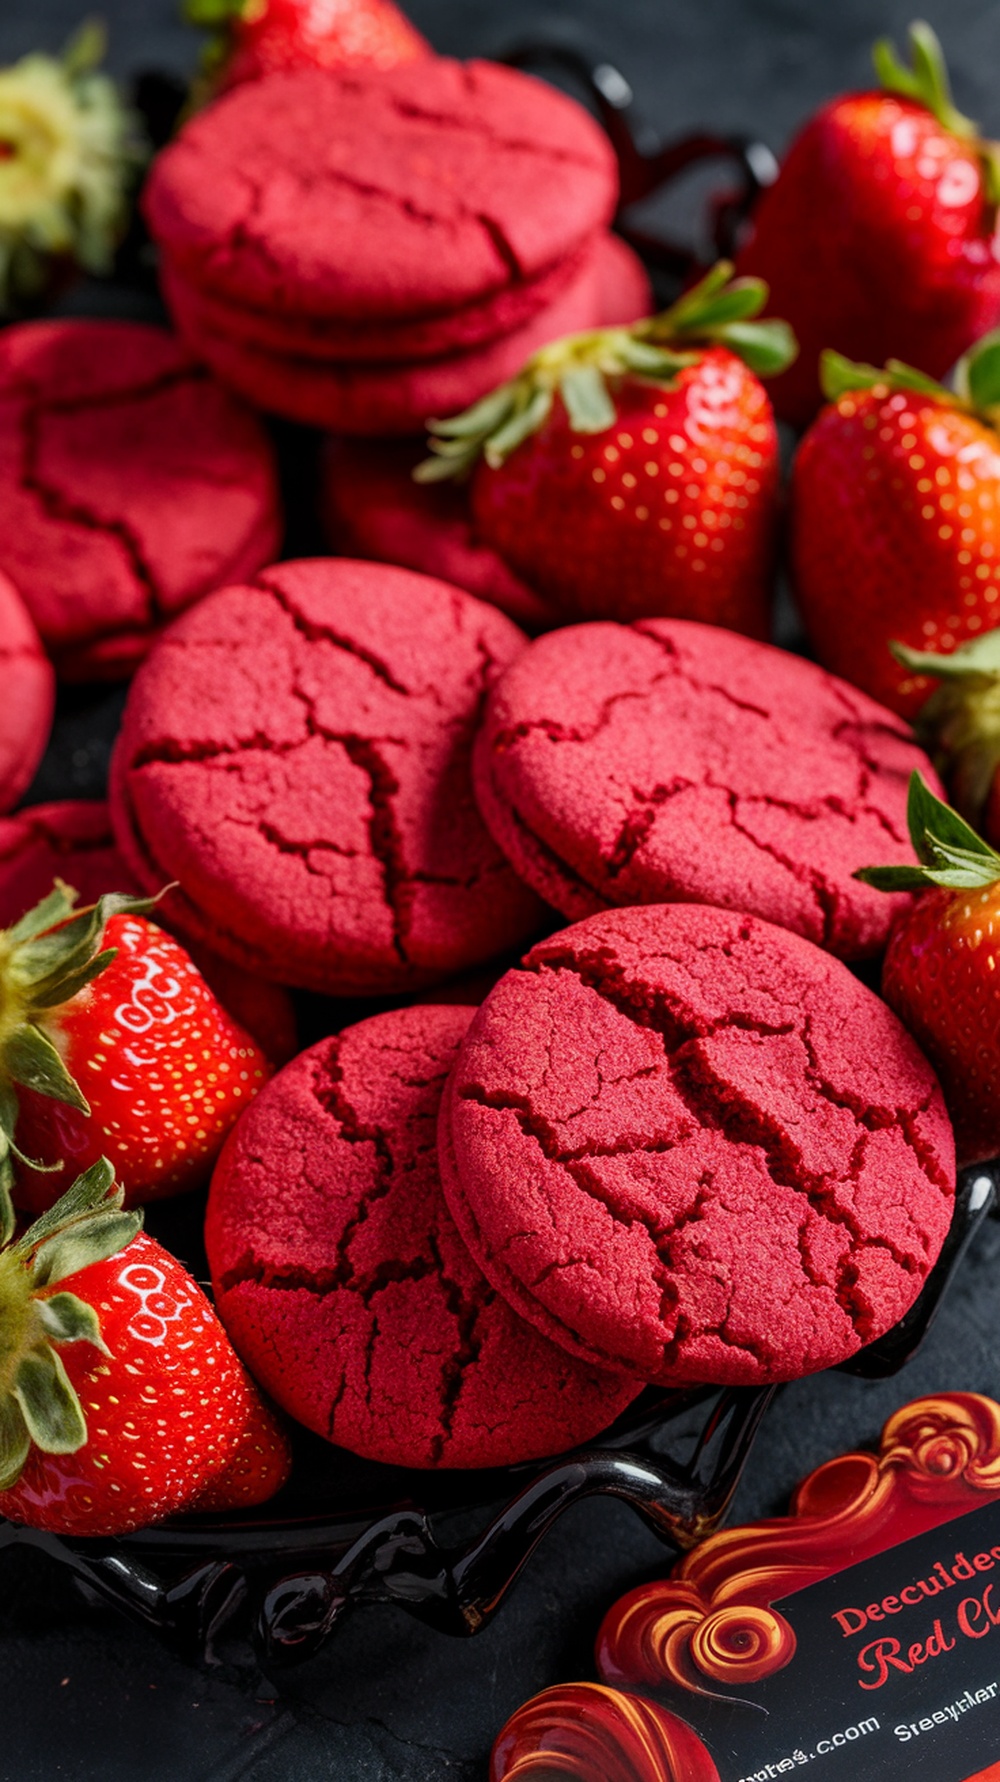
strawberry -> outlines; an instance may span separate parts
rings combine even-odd
[[[13,1159],[18,1161],[17,1202],[31,1212],[51,1204],[61,1188],[57,1173],[66,1161],[80,1171],[109,1151],[131,1204],[180,1192],[203,1182],[235,1118],[271,1072],[263,1052],[224,1011],[181,946],[145,917],[149,901],[111,896],[75,914],[72,893],[58,883],[52,894],[0,936],[0,1237],[10,1236]]]
[[[218,92],[272,73],[307,67],[336,68],[358,65],[388,68],[432,54],[429,44],[391,0],[186,0],[184,11],[189,23],[210,29],[214,35],[205,58],[205,75],[211,87]]]
[[[910,27],[912,66],[905,67],[888,41],[875,45],[874,59],[882,90],[837,98],[810,120],[791,147],[776,182],[763,193],[753,220],[753,235],[738,257],[738,271],[766,278],[775,304],[795,329],[802,351],[795,367],[776,382],[772,396],[779,416],[805,425],[821,402],[816,370],[820,349],[830,346],[851,357],[879,363],[894,353],[941,378],[969,344],[1000,321],[1000,250],[994,228],[1000,188],[997,151],[953,105],[941,46],[930,27],[921,23]]]
[[[1000,858],[951,807],[939,801],[916,772],[911,778],[908,813],[910,836],[920,864],[865,868],[854,875],[880,890],[923,892],[895,921],[883,963],[882,994],[923,1048],[938,1073],[954,1126],[960,1164],[982,1161],[1000,1153],[1000,889]]]
[[[966,640],[1000,623],[1000,439],[995,423],[1000,415],[1000,336],[989,335],[958,365],[955,393],[895,360],[882,371],[824,353],[822,375],[829,402],[801,443],[792,474],[790,554],[793,581],[807,631],[822,663],[901,714],[913,716],[931,689],[931,680],[889,652],[894,639],[917,650],[949,653]]]
[[[198,1499],[235,1467],[240,1450],[263,1439],[287,1452],[281,1435],[238,1361],[207,1299],[179,1262],[139,1230],[142,1215],[122,1211],[123,1194],[104,1158],[78,1179],[66,1195],[17,1240],[0,1250],[0,1514],[33,1527],[65,1534],[116,1535],[161,1519]],[[265,1490],[277,1474],[268,1456],[260,1489]]]
[[[770,402],[755,372],[770,373],[788,363],[796,347],[782,322],[755,320],[767,300],[767,288],[756,280],[729,281],[732,268],[724,261],[663,314],[634,325],[567,337],[535,353],[518,376],[453,420],[432,423],[431,457],[415,473],[422,482],[464,475],[474,468],[472,504],[478,533],[542,596],[573,617],[631,619],[653,615],[702,619],[760,636],[766,634],[779,485],[778,447]]]

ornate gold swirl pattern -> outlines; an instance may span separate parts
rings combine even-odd
[[[719,1782],[718,1770],[704,1744],[687,1724],[658,1704],[627,1696],[599,1684],[581,1683],[554,1687],[533,1698],[510,1718],[494,1744],[489,1782],[528,1782],[536,1776],[550,1782],[561,1776],[576,1782]]]
[[[888,1419],[877,1454],[858,1452],[838,1457],[812,1473],[795,1494],[790,1515],[714,1534],[676,1564],[668,1578],[630,1592],[611,1609],[598,1634],[597,1661],[600,1674],[608,1683],[657,1686],[669,1681],[697,1694],[717,1694],[735,1685],[750,1684],[788,1664],[795,1650],[794,1633],[772,1603],[853,1563],[945,1522],[1000,1492],[1000,1405],[978,1394],[955,1393],[913,1401]]]

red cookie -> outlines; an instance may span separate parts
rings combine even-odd
[[[277,553],[282,529],[272,452],[260,424],[162,329],[127,322],[65,320],[12,326],[0,334],[0,561],[28,606],[60,675],[69,680],[128,675],[162,625],[213,587],[251,574]]]
[[[323,461],[323,517],[332,548],[347,555],[395,564],[443,579],[498,607],[529,633],[540,632],[556,621],[556,614],[476,535],[466,488],[454,483],[418,484],[412,470],[425,454],[425,448],[411,444],[330,439]]]
[[[14,923],[47,894],[58,876],[77,891],[81,908],[109,891],[141,894],[141,888],[116,849],[107,806],[101,801],[67,801],[31,806],[0,820],[0,929]],[[197,944],[189,949],[194,962],[227,1012],[247,1030],[276,1065],[284,1064],[298,1049],[295,1015],[287,992]],[[169,928],[172,893],[155,912]]]
[[[477,796],[489,829],[526,881],[565,915],[576,919],[616,905],[673,901],[703,902],[756,913],[850,960],[879,953],[905,900],[874,892],[851,875],[873,860],[912,861],[906,820],[907,780],[917,768],[937,787],[937,778],[906,723],[839,679],[798,657],[718,628],[681,620],[644,620],[628,626],[605,622],[563,628],[535,642],[492,691],[473,762]]]
[[[531,282],[572,255],[611,219],[618,191],[614,157],[604,133],[577,103],[525,74],[493,63],[433,58],[388,70],[297,71],[240,87],[194,117],[154,163],[143,202],[152,234],[189,281],[242,307],[367,323],[438,316]]]
[[[112,818],[123,857],[145,887],[180,881],[172,917],[183,932],[271,979],[325,992],[375,994],[420,988],[517,946],[537,925],[540,907],[503,858],[479,818],[471,785],[470,746],[485,691],[526,642],[509,620],[458,589],[403,570],[340,559],[278,564],[247,586],[214,593],[167,632],[133,683],[112,764]]]
[[[429,417],[455,414],[515,374],[534,351],[564,334],[610,325],[628,324],[649,312],[649,281],[632,251],[610,234],[602,234],[574,277],[551,302],[513,330],[480,346],[433,359],[371,364],[312,358],[276,352],[236,338],[207,311],[201,292],[167,265],[162,268],[163,291],[178,330],[221,380],[259,408],[305,423],[344,433],[372,436],[421,433]]]
[[[953,1136],[935,1075],[895,1015],[839,962],[799,937],[755,918],[704,906],[669,905],[604,912],[541,943],[492,992],[471,1024],[441,1108],[441,1178],[460,1231],[494,1287],[537,1328],[585,1360],[670,1386],[702,1381],[759,1385],[838,1364],[890,1328],[910,1308],[939,1252],[951,1218],[955,1173]]]
[[[536,278],[504,289],[485,301],[436,315],[406,319],[344,321],[337,318],[287,314],[282,310],[260,309],[217,294],[187,276],[183,265],[169,260],[169,289],[182,292],[190,314],[210,330],[274,354],[309,360],[384,364],[436,358],[490,343],[529,322],[534,315],[550,306],[592,261],[600,234]]]
[[[29,614],[10,579],[0,569],[0,670],[3,676],[4,697],[0,709],[0,811],[10,809],[19,800],[33,778],[49,739],[54,707],[54,677]]]
[[[302,1054],[264,1089],[228,1141],[211,1184],[205,1239],[220,1314],[238,1351],[278,1404],[325,1438],[377,1461],[418,1467],[503,1465],[558,1452],[596,1436],[637,1395],[636,1382],[573,1360],[517,1317],[484,1278],[462,1243],[444,1200],[437,1168],[435,1132],[442,1087],[473,1013],[469,1008],[419,1005],[366,1020]]]

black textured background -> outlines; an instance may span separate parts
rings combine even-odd
[[[370,1609],[357,1615],[314,1662],[275,1678],[188,1670],[166,1655],[154,1639],[108,1613],[82,1607],[40,1559],[10,1553],[0,1567],[0,1782],[352,1782],[485,1782],[488,1747],[506,1716],[530,1694],[553,1682],[591,1675],[590,1645],[602,1612],[616,1595],[657,1571],[663,1550],[623,1507],[602,1501],[572,1511],[549,1537],[496,1623],[476,1639],[461,1643],[427,1631],[395,1609]],[[866,83],[870,40],[881,31],[904,32],[911,7],[860,0],[560,0],[411,0],[410,14],[440,50],[458,54],[494,53],[525,35],[570,38],[620,64],[650,120],[669,135],[701,125],[754,132],[780,151],[798,122],[830,92]],[[924,1352],[896,1379],[875,1386],[832,1374],[786,1388],[766,1425],[735,1509],[744,1518],[779,1510],[800,1475],[837,1450],[875,1439],[881,1422],[900,1402],[923,1393],[962,1388],[1000,1394],[998,1347],[1000,1224],[988,1223]],[[1000,134],[1000,5],[973,0],[935,0],[923,10],[945,40],[959,104]],[[176,23],[175,0],[105,0],[113,69],[124,76],[150,66],[186,74],[196,53],[195,38]],[[36,796],[99,791],[114,697],[97,703],[78,697],[64,709]],[[80,18],[85,0],[0,0],[0,63],[36,47],[55,48]]]

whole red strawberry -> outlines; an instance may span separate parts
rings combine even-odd
[[[796,364],[774,385],[773,398],[779,416],[805,425],[821,401],[816,371],[820,349],[831,346],[849,357],[881,363],[895,353],[935,377],[943,376],[970,343],[1000,321],[1000,253],[995,232],[997,201],[1000,195],[995,145],[980,140],[976,126],[953,107],[941,45],[927,24],[910,27],[912,66],[903,66],[889,42],[877,44],[874,59],[882,90],[840,97],[813,117],[792,145],[775,184],[765,191],[755,212],[753,236],[738,257],[738,269],[767,279],[775,305],[796,330],[802,352]]]
[[[923,892],[895,922],[883,964],[882,994],[923,1048],[938,1074],[955,1130],[959,1163],[972,1163],[1000,1155],[1000,857],[915,774],[911,780],[908,817],[912,842],[921,865],[865,868],[855,876],[883,891],[915,890]]]
[[[23,1237],[0,1250],[0,1514],[33,1527],[66,1534],[115,1535],[152,1523],[193,1503],[258,1461],[255,1497],[244,1477],[236,1501],[260,1501],[288,1475],[288,1443],[244,1371],[207,1299],[179,1262],[139,1230],[141,1215],[122,1211],[122,1194],[107,1160],[100,1160]]]
[[[0,1235],[8,1236],[12,1225],[9,1197],[17,1159],[16,1201],[31,1212],[50,1205],[62,1191],[70,1169],[75,1174],[109,1153],[130,1204],[181,1192],[204,1181],[232,1124],[271,1072],[265,1054],[222,1008],[183,948],[144,915],[149,901],[111,896],[76,914],[67,888],[58,885],[50,896],[0,936],[0,1204]]]
[[[467,473],[475,465],[472,502],[478,533],[541,595],[571,617],[631,620],[643,616],[692,618],[766,636],[777,514],[779,474],[777,439],[770,403],[755,371],[768,373],[787,363],[796,349],[784,323],[755,321],[768,295],[760,281],[728,281],[732,268],[722,262],[702,282],[661,315],[631,326],[569,337],[536,353],[519,376],[454,420],[432,423],[434,456],[416,472],[423,481]]]
[[[392,0],[185,0],[185,16],[193,24],[210,28],[216,35],[207,58],[206,73],[214,89],[221,90],[277,72],[306,67],[338,68],[355,65],[388,68],[432,54],[431,48]]]
[[[795,590],[808,634],[821,663],[900,713],[912,717],[926,698],[932,682],[889,651],[896,641],[916,650],[946,653],[1000,622],[1000,437],[994,424],[1000,400],[1000,338],[988,335],[958,367],[955,393],[895,360],[883,370],[851,364],[832,352],[823,355],[824,389],[831,400],[804,438],[792,467],[790,561]]]

